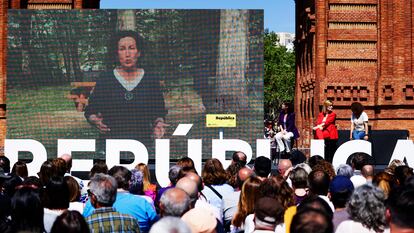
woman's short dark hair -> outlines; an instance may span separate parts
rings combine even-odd
[[[109,65],[113,68],[117,65],[119,65],[118,52],[117,54],[118,48],[118,43],[122,38],[131,37],[135,40],[137,48],[137,49],[140,53],[140,58],[144,55],[143,53],[145,49],[144,48],[144,44],[143,39],[139,34],[139,33],[134,31],[128,30],[124,31],[119,31],[114,34],[111,38],[108,47],[108,58]]]
[[[63,178],[64,177],[53,176],[49,181],[46,187],[44,195],[44,199],[43,199],[45,207],[51,209],[67,209],[69,206],[69,201],[70,203],[69,196],[69,189],[66,183]]]
[[[64,232],[69,233],[89,233],[90,231],[89,227],[84,218],[78,211],[66,211],[61,214],[61,215],[57,217],[51,229],[51,233],[60,233]]]
[[[101,160],[97,160],[99,161],[96,161],[90,171],[89,178],[92,178],[95,174],[100,173],[107,174],[108,172],[108,168],[105,162],[106,161]]]
[[[11,205],[12,209],[11,217],[12,219],[12,226],[13,232],[44,232],[44,226],[43,217],[44,213],[42,204],[39,195],[38,191],[32,188],[28,187],[23,187],[18,189],[12,199]]]
[[[64,180],[68,188],[69,192],[69,198],[70,202],[72,202],[79,201],[81,196],[80,187],[78,182],[71,176],[66,176],[65,175]]]
[[[295,112],[294,111],[293,106],[291,102],[284,102],[283,105],[285,105],[287,108],[286,112],[289,113]]]
[[[358,102],[355,102],[351,104],[351,110],[357,119],[360,116],[364,109],[363,105],[362,104]]]

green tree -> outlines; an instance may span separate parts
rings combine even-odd
[[[278,45],[279,39],[275,32],[270,32],[266,28],[264,35],[264,69],[265,73],[264,78],[264,98],[265,114],[274,117],[277,110],[281,104],[286,101],[293,101],[294,97],[295,83],[295,53],[287,51],[286,47]]]

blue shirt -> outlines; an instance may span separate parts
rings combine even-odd
[[[143,232],[148,232],[150,229],[152,224],[158,220],[157,214],[152,206],[144,198],[131,194],[127,192],[118,192],[115,202],[113,206],[117,211],[123,214],[128,214],[132,216],[138,220],[140,229]],[[83,215],[85,218],[91,215],[95,209],[94,208],[89,199],[85,205]]]

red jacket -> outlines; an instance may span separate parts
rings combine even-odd
[[[322,134],[323,132],[323,138],[321,138],[315,137],[318,139],[338,139],[338,132],[335,123],[336,118],[336,114],[334,112],[330,112],[332,113],[329,113],[326,119],[325,123],[323,127]],[[318,116],[316,125],[318,125],[322,123],[324,117],[324,113],[322,111]],[[318,132],[315,134],[318,135]],[[318,128],[317,131],[319,130]]]

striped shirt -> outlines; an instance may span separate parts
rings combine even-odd
[[[139,233],[140,231],[138,222],[135,218],[131,216],[126,214],[122,214],[118,212],[112,207],[103,207],[94,210],[93,214],[86,218],[86,222],[87,222],[92,233],[107,233],[134,232]]]

